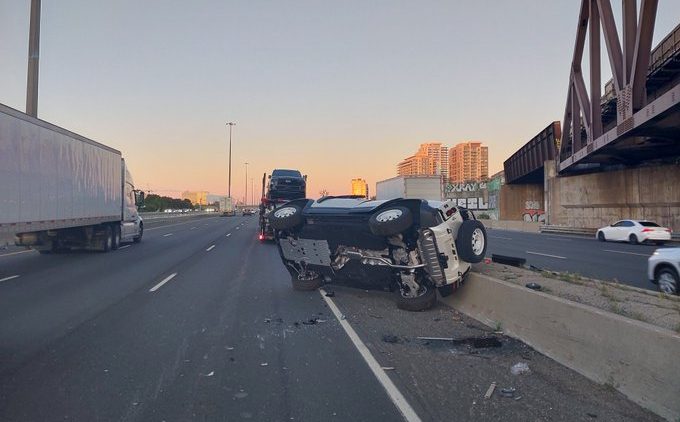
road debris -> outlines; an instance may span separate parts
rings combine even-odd
[[[199,374],[206,377],[212,377],[214,375],[214,371],[212,371],[207,374]]]
[[[527,363],[523,362],[518,362],[520,363],[517,363],[511,367],[511,373],[514,375],[519,375],[526,374],[531,372],[529,367]]]
[[[387,335],[383,335],[382,340],[383,342],[392,344],[401,343],[402,343],[401,339],[398,336],[390,334],[385,334]]]
[[[418,336],[417,339],[427,342],[431,341],[435,341],[450,342],[456,345],[468,344],[474,348],[484,348],[501,347],[502,344],[498,338],[494,336],[486,337],[471,337],[461,338],[437,337],[424,337]]]
[[[267,362],[264,362],[260,364],[261,367],[265,367],[269,365],[268,364]]]
[[[326,320],[320,319],[317,317],[313,317],[315,318],[310,318],[309,320],[301,322],[303,323],[301,324],[308,325],[315,325],[318,323],[322,323],[326,322]]]
[[[534,282],[529,282],[524,286],[532,290],[535,290],[540,291],[542,288],[543,287],[539,284]]]
[[[333,291],[326,291],[325,296],[328,297],[335,297],[335,292]]]
[[[517,389],[510,387],[506,388],[502,388],[500,391],[501,396],[509,398],[514,398],[514,395]]]
[[[224,348],[228,351],[233,351],[234,349],[234,347],[228,346],[227,346]]]
[[[382,370],[393,370],[396,368],[392,367],[381,367]]]
[[[496,382],[492,382],[485,394],[484,397],[485,399],[489,399],[493,394],[495,390],[496,386]]]

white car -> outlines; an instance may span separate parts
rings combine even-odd
[[[680,248],[665,248],[657,249],[648,260],[648,277],[651,282],[658,285],[659,291],[669,294],[678,294],[678,288],[680,281]]]
[[[654,242],[659,245],[671,239],[671,229],[660,226],[654,222],[641,220],[621,220],[609,226],[598,229],[596,234],[596,238],[601,241],[626,241],[632,244],[647,242]]]

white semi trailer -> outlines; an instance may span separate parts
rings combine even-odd
[[[14,234],[16,245],[32,247],[42,253],[75,247],[108,251],[117,248],[123,242],[138,242],[142,240],[144,225],[137,208],[144,200],[143,192],[135,190],[132,178],[119,151],[49,123],[27,115],[0,103],[0,234]]]
[[[376,182],[376,199],[381,200],[386,200],[398,198],[410,199],[412,198],[442,201],[443,195],[442,176],[407,176],[403,177],[399,176],[393,178]]]

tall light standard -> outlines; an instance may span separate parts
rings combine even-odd
[[[247,197],[248,175],[248,171],[247,173],[248,167],[249,162],[245,162],[245,188],[244,201],[244,205],[247,205],[247,201],[248,195]]]
[[[254,196],[254,180],[255,179],[251,178],[251,206],[253,206],[255,205]]]
[[[232,199],[231,198],[231,168],[232,160],[231,156],[232,144],[232,127],[237,123],[233,122],[227,122],[226,124],[229,128],[229,156],[228,177],[228,198]]]
[[[29,35],[29,48],[26,103],[26,114],[37,118],[38,94],[39,54],[40,34],[40,26],[41,0],[31,0]]]

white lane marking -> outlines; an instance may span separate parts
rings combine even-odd
[[[231,236],[231,233],[227,233],[229,234],[226,234],[226,238],[227,237]]]
[[[172,279],[177,275],[177,273],[173,273],[164,279],[156,285],[149,290],[149,292],[154,292],[164,285],[166,283]]]
[[[559,240],[564,242],[568,242],[572,240],[569,239],[565,237],[567,236],[545,236],[546,238],[555,240]]]
[[[162,225],[157,227],[148,228],[145,228],[145,231],[149,231],[161,229],[175,226],[189,224],[193,222],[194,221],[188,221],[180,223],[166,225]],[[206,220],[216,219],[220,217],[210,217],[205,219]]]
[[[36,252],[36,251],[32,249],[27,249],[29,250],[24,250],[16,252],[9,253],[5,254],[1,254],[0,257],[9,256],[26,253],[31,252]]]
[[[648,257],[650,256],[650,254],[646,254],[631,252],[623,251],[609,250],[605,250],[603,251],[614,253],[626,254],[633,255]]]
[[[240,226],[238,226],[234,229],[239,230],[240,228]]]
[[[394,404],[401,413],[405,420],[409,422],[421,421],[421,420],[402,394],[397,388],[389,377],[351,326],[346,319],[343,318],[341,313],[331,298],[327,297],[324,289],[320,289],[319,292],[350,339],[365,361],[377,379],[381,384]]]
[[[14,275],[12,276],[11,276],[0,279],[0,282],[11,280],[19,277],[19,275]]]
[[[205,250],[208,251],[208,252],[215,248],[216,245],[214,245],[210,246],[210,247]]]
[[[129,247],[132,245],[127,244],[129,245],[124,245],[119,247],[119,249],[124,249]]]
[[[554,255],[547,254],[541,253],[536,252],[526,251],[527,254],[543,256],[561,259],[567,259],[566,257]]]
[[[163,237],[166,237],[171,236],[174,234],[172,233],[166,233],[168,234],[164,234]]]
[[[196,226],[192,227],[191,226],[190,230],[193,230],[197,228]]]
[[[491,238],[507,240],[512,240],[512,238],[500,236],[494,236],[490,235],[487,237]]]

